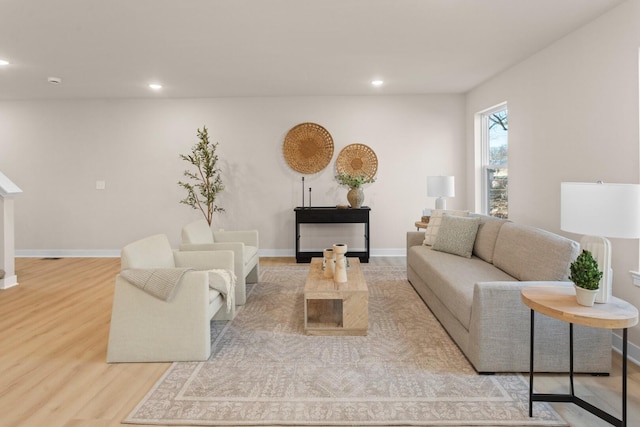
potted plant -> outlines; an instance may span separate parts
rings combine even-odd
[[[218,193],[224,190],[221,177],[221,170],[217,167],[218,157],[216,153],[218,143],[210,143],[206,126],[202,130],[198,129],[197,133],[199,140],[192,148],[191,154],[187,155],[180,155],[181,159],[186,161],[195,167],[196,171],[184,170],[184,176],[188,178],[191,182],[187,182],[179,181],[178,184],[187,191],[187,197],[179,202],[185,204],[197,210],[199,209],[211,227],[213,212],[224,212],[223,208],[216,206],[215,201]]]
[[[364,175],[352,175],[344,173],[340,173],[334,177],[342,185],[348,186],[350,189],[347,194],[347,198],[352,208],[360,208],[364,200],[364,194],[362,188],[361,188],[363,184],[376,182],[374,177],[369,178]]]
[[[570,274],[569,278],[575,285],[577,302],[584,306],[593,306],[599,287],[599,283],[602,277],[603,272],[599,270],[598,265],[589,250],[583,250],[574,262],[570,266]]]

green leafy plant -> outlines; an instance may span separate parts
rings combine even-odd
[[[342,185],[348,186],[350,188],[360,188],[363,184],[375,182],[375,177],[368,178],[364,175],[355,176],[341,173],[337,175],[336,174],[335,179]]]
[[[576,286],[590,290],[597,290],[599,287],[599,283],[603,274],[599,269],[596,261],[593,257],[590,251],[584,249],[574,262],[570,266],[570,273],[569,280],[575,283]]]
[[[199,141],[192,147],[191,154],[187,155],[180,155],[180,158],[188,162],[195,167],[196,171],[184,170],[184,176],[189,178],[190,182],[179,181],[178,184],[187,191],[187,196],[179,202],[202,212],[209,225],[211,225],[214,212],[224,212],[223,208],[217,206],[215,202],[217,195],[226,188],[222,185],[221,170],[217,167],[218,157],[216,153],[218,143],[210,143],[206,126],[202,130],[198,129],[197,134]]]

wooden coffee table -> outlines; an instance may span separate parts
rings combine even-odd
[[[347,271],[347,283],[335,283],[333,279],[325,278],[322,268],[323,258],[312,258],[309,271],[304,289],[304,330],[307,335],[366,335],[368,327],[368,289],[361,268],[359,258],[349,258],[350,266]]]

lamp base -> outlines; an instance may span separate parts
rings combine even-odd
[[[435,208],[438,209],[445,210],[446,208],[446,200],[445,198],[441,196],[442,197],[438,197],[435,202]]]
[[[597,262],[600,269],[603,273],[599,286],[598,295],[597,293],[595,303],[608,303],[612,296],[612,278],[611,255],[611,243],[607,238],[594,236],[583,236],[580,242],[581,249],[590,251],[592,255]]]

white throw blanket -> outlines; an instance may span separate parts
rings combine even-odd
[[[187,268],[170,268],[166,269],[126,269],[121,271],[121,276],[128,282],[153,296],[165,301],[170,301],[173,297],[184,274],[188,271],[193,271],[193,269]],[[236,276],[233,271],[221,269],[214,269],[208,271],[209,288],[220,292],[226,301],[227,308],[227,312],[231,311],[235,303],[235,292]]]
[[[226,300],[227,308],[227,312],[231,312],[235,303],[235,292],[236,276],[233,271],[221,269],[215,269],[213,270],[209,270],[209,287],[220,292]]]
[[[128,269],[122,270],[120,274],[126,281],[152,295],[164,301],[168,301],[172,298],[183,275],[192,269],[186,268],[169,268],[165,269]]]

